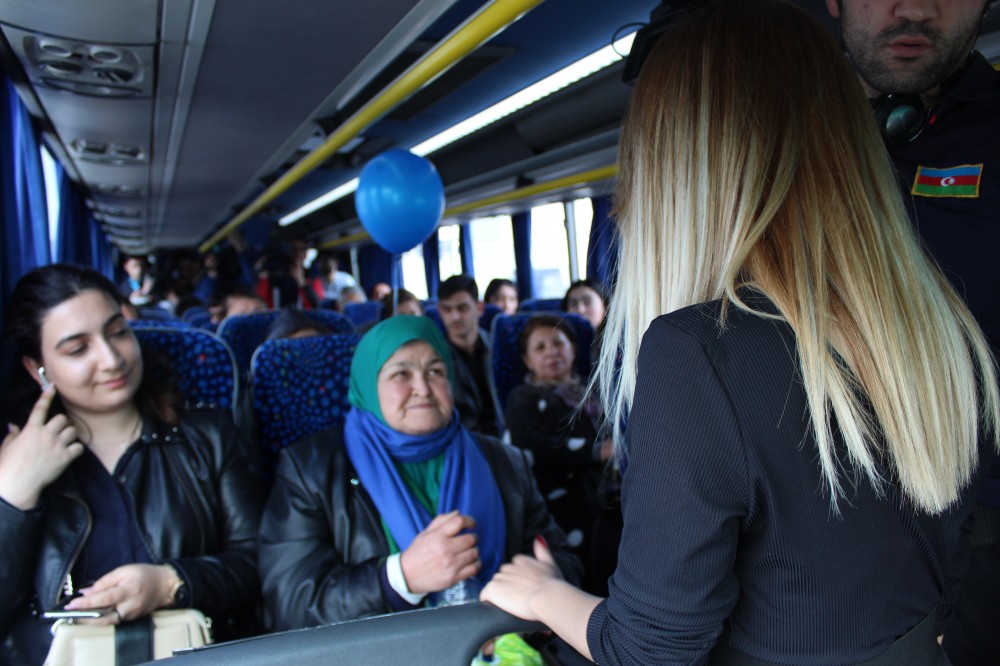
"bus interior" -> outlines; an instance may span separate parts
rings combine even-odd
[[[445,212],[430,240],[402,255],[400,284],[423,300],[434,299],[438,281],[461,271],[474,275],[481,291],[491,278],[515,279],[522,299],[560,298],[572,281],[588,276],[609,277],[612,194],[619,129],[630,95],[622,71],[634,34],[654,13],[688,4],[655,0],[367,0],[363,2],[299,2],[259,0],[0,0],[0,65],[17,118],[46,180],[29,202],[4,202],[2,290],[4,307],[16,278],[36,266],[58,261],[89,264],[119,279],[124,256],[156,256],[180,249],[209,253],[236,234],[256,257],[270,243],[295,239],[350,259],[348,268],[365,288],[391,277],[390,257],[374,245],[360,221],[354,201],[360,171],[368,161],[390,149],[406,150],[432,161],[444,184]],[[264,641],[239,651],[211,650],[187,658],[200,663],[277,663],[320,659],[331,640],[303,636],[270,649]],[[994,2],[977,47],[993,63],[1000,61],[1000,14]],[[796,0],[812,15],[836,32],[823,0]],[[365,651],[365,663],[385,663],[385,659]],[[415,654],[407,663],[441,663]],[[368,651],[374,639],[366,632],[361,644]],[[390,655],[407,655],[405,641]]]

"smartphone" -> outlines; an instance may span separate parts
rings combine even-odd
[[[90,619],[99,618],[111,612],[112,608],[99,608],[97,609],[65,610],[65,609],[43,612],[42,617],[49,620],[68,619],[72,620],[79,619]]]
[[[39,367],[38,372],[39,376],[42,382],[43,391],[51,386],[51,383],[46,376],[44,367]]]

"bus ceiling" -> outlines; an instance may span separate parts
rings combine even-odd
[[[205,244],[241,217],[289,225],[287,233],[326,244],[360,232],[350,187],[364,162],[388,148],[414,149],[432,160],[444,180],[452,220],[570,196],[608,191],[621,117],[629,98],[618,55],[594,65],[596,54],[639,27],[661,0],[386,0],[315,2],[205,0],[0,0],[0,65],[19,90],[51,151],[86,194],[88,203],[115,243],[134,252]],[[587,69],[564,87],[448,143],[429,147],[423,142],[581,60]],[[367,112],[399,78],[431,57],[458,33],[471,48],[383,106]],[[461,32],[488,13],[507,16],[475,40]],[[831,27],[822,0],[798,0]],[[325,196],[329,202],[312,210],[301,208]],[[598,181],[580,182],[588,174],[600,174]]]

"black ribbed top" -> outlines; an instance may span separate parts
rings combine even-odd
[[[719,329],[719,301],[680,310],[655,320],[645,335],[639,356],[637,387],[627,435],[628,462],[623,485],[624,528],[617,570],[610,584],[610,598],[598,606],[588,622],[588,645],[598,664],[702,664],[718,640],[750,656],[780,664],[850,664],[877,656],[954,593],[955,557],[961,524],[972,506],[968,489],[961,507],[942,517],[917,516],[894,493],[879,499],[866,479],[850,487],[839,518],[833,514],[821,478],[815,443],[808,430],[808,412],[798,372],[794,334],[786,324],[730,307],[726,329]],[[757,310],[775,311],[771,303],[757,294],[747,299]]]

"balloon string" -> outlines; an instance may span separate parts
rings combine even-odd
[[[401,253],[394,253],[392,256],[392,263],[391,276],[393,300],[393,313],[396,313],[398,308],[399,292],[401,281]]]

